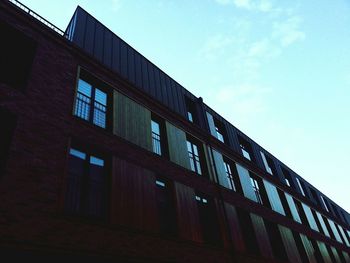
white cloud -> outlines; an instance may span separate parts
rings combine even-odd
[[[301,41],[305,39],[305,33],[300,29],[300,25],[302,21],[300,17],[296,16],[291,16],[293,17],[289,17],[286,21],[278,22],[274,23],[272,36],[277,39],[279,39],[281,45],[284,47],[288,46],[298,41]]]
[[[199,54],[209,60],[215,59],[216,58],[224,53],[226,48],[231,45],[234,41],[234,38],[230,36],[225,36],[218,34],[219,35],[215,35],[208,38],[203,46],[199,51]]]

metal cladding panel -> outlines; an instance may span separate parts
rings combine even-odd
[[[321,226],[324,233],[327,237],[330,237],[329,231],[328,230],[323,219],[322,215],[318,212],[316,210],[316,214]]]
[[[91,16],[87,16],[86,23],[86,28],[84,40],[84,50],[88,52],[89,54],[94,55],[93,50],[94,52],[94,43],[95,25],[95,21]]]
[[[121,41],[118,37],[114,36],[112,38],[112,49],[113,53],[112,62],[112,69],[117,72],[120,72],[120,47]]]
[[[318,231],[318,232],[321,230],[319,230],[314,217],[309,206],[305,205],[306,204],[302,203],[302,206],[306,216],[307,220],[309,224],[312,229]]]
[[[94,46],[94,56],[101,62],[103,62],[103,57],[104,39],[104,32],[105,28],[101,23],[97,22],[95,22],[95,27]]]
[[[142,76],[143,90],[148,93],[149,93],[150,87],[149,80],[148,69],[147,65],[148,61],[143,57],[141,57],[142,69]]]
[[[256,202],[258,202],[252,186],[251,183],[250,175],[248,170],[240,165],[236,163],[236,166],[239,177],[243,191],[244,196]]]
[[[338,224],[338,228],[340,232],[340,233],[344,240],[346,244],[346,246],[350,247],[350,243],[349,240],[346,235],[344,229],[340,226]]]
[[[172,97],[174,104],[174,108],[175,112],[180,113],[180,110],[178,98],[176,87],[176,82],[172,79],[170,79],[170,85],[172,92]]]
[[[230,123],[227,125],[228,129],[228,135],[231,139],[232,144],[231,142],[230,148],[235,151],[240,153],[241,150],[239,144],[237,136],[236,128],[231,124]]]
[[[266,258],[273,258],[273,253],[271,245],[269,239],[268,235],[263,218],[255,214],[251,213],[250,215],[252,222],[252,223],[254,230],[262,256]]]
[[[112,33],[108,30],[106,29],[104,33],[104,43],[103,62],[107,67],[112,68]]]
[[[190,93],[188,91],[184,90],[184,88],[177,83],[176,82],[176,87],[177,95],[179,106],[179,113],[186,118],[187,114],[187,112],[185,104],[184,96],[186,93]],[[191,95],[193,96],[192,93]]]
[[[327,219],[334,235],[337,241],[341,243],[343,243],[343,242],[337,229],[334,222],[332,220],[328,219]]]
[[[154,84],[155,84],[154,88],[155,92],[155,96],[154,96],[158,101],[162,101],[161,87],[160,80],[160,72],[158,68],[151,67],[153,68],[154,76]]]
[[[330,256],[326,247],[325,243],[321,242],[322,241],[317,241],[317,244],[322,257],[325,263],[326,262],[332,262],[332,260]]]
[[[172,90],[171,81],[170,77],[168,75],[164,75],[165,79],[166,95],[167,93],[168,103],[168,107],[169,105],[170,109],[175,110],[174,107],[174,101],[173,94]]]
[[[160,71],[159,77],[159,81],[160,85],[158,89],[159,91],[157,98],[162,101],[165,105],[169,105],[167,92],[166,88],[165,79],[165,75],[164,73]]]
[[[121,40],[120,47],[120,61],[121,65],[120,70],[121,75],[125,78],[128,78],[128,52],[128,47],[126,43],[122,41]]]
[[[302,234],[299,234],[304,248],[307,256],[310,263],[317,263],[314,253],[314,248],[312,244],[308,238],[308,237]]]
[[[86,12],[79,7],[78,7],[76,11],[75,28],[74,27],[73,37],[72,41],[82,48],[84,47],[84,39],[85,31],[87,16]]]
[[[289,262],[298,263],[302,263],[302,261],[300,257],[296,243],[291,230],[281,225],[278,225],[279,230],[281,235],[282,241],[284,244],[289,261]]]
[[[264,185],[272,208],[275,211],[283,215],[286,215],[284,209],[277,191],[276,187],[267,181],[265,180],[263,180]]]
[[[131,83],[135,84],[135,52],[132,48],[128,46],[127,51],[127,55],[128,73],[128,79]]]
[[[147,60],[146,62],[146,66],[148,75],[149,85],[149,94],[153,97],[155,98],[156,94],[156,87],[155,78],[154,69]]]
[[[336,262],[337,263],[342,263],[340,259],[339,255],[336,249],[334,248],[336,247],[331,246],[331,251],[333,255]]]
[[[216,130],[214,120],[212,114],[208,112],[206,112],[207,120],[209,127],[211,135],[215,137],[216,139],[217,137]]]
[[[139,53],[135,52],[135,83],[138,88],[142,89],[143,84],[142,83],[142,68],[141,55]]]
[[[344,251],[342,253],[346,263],[350,263],[350,257],[348,253]]]

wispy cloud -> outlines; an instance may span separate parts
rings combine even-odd
[[[225,49],[231,45],[232,45],[234,41],[234,37],[230,36],[226,36],[219,34],[211,37],[207,39],[202,48],[200,49],[199,54],[209,60],[212,60],[216,58],[225,53]]]
[[[218,4],[225,5],[233,5],[237,8],[239,8],[249,10],[253,10],[263,12],[268,12],[272,10],[272,3],[268,0],[215,0]]]
[[[112,5],[112,10],[115,12],[120,10],[122,6],[122,1],[120,0],[111,0],[112,4],[111,7]]]
[[[288,18],[284,21],[275,22],[273,26],[273,31],[272,35],[273,37],[278,39],[283,47],[289,46],[290,45],[298,41],[300,41],[305,39],[305,34],[300,28],[300,27],[302,20],[299,16],[293,16]]]

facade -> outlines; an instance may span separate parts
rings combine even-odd
[[[96,262],[298,262],[350,263],[350,215],[326,196],[206,105],[200,97],[196,97],[113,33],[82,8],[77,8],[64,33],[17,1],[0,1],[1,60],[0,95],[0,212],[0,252],[14,260],[28,259],[57,261],[68,260],[90,260]]]

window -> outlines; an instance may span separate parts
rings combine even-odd
[[[283,167],[281,167],[282,172],[284,176],[286,185],[288,185],[290,187],[295,188],[292,178],[288,170]]]
[[[76,97],[74,115],[87,121],[93,123],[93,124],[102,128],[107,128],[107,110],[108,94],[100,87],[104,85],[94,80],[90,80],[91,76],[88,80],[80,78],[78,81],[78,85]]]
[[[152,138],[153,152],[159,155],[162,155],[161,146],[160,128],[160,127],[159,123],[153,120],[152,119],[151,124]]]
[[[36,49],[36,45],[35,41],[24,34],[20,31],[16,29],[4,22],[0,21],[0,31],[3,36],[1,40],[0,59],[0,65],[1,71],[0,78],[0,82],[8,85],[13,88],[23,90],[25,87],[30,74],[33,61],[35,54]]]
[[[10,147],[11,142],[16,123],[16,116],[11,113],[4,110],[3,111],[0,107],[0,118],[2,125],[1,123],[0,130],[0,177],[4,174],[5,166]]]
[[[259,245],[254,228],[250,214],[246,211],[238,207],[236,207],[237,214],[242,234],[243,232],[243,237],[246,248],[248,252],[253,254],[256,255],[260,255],[260,250]]]
[[[299,179],[300,178],[295,177],[297,178],[295,178],[299,187],[300,191],[303,196],[306,196],[305,193],[304,185],[303,184]]]
[[[251,184],[253,188],[256,198],[258,203],[263,204],[263,200],[261,194],[259,184],[256,178],[255,178],[251,176],[250,178]]]
[[[233,175],[231,166],[227,160],[224,160],[224,166],[227,178],[228,185],[229,185],[232,190],[236,191],[235,181]]]
[[[186,96],[185,97],[185,102],[187,114],[187,118],[190,122],[198,124],[197,116],[196,111],[195,102]]]
[[[214,245],[218,245],[221,243],[220,232],[218,222],[217,215],[214,203],[212,199],[210,199],[202,194],[197,193],[195,197],[197,204],[199,216],[199,219],[200,223],[204,242]]]
[[[314,201],[315,202],[317,203],[315,204],[319,204],[319,201],[316,190],[310,187],[309,188],[311,196]]]
[[[160,232],[164,234],[173,235],[176,233],[176,218],[175,209],[172,192],[172,185],[167,181],[163,179],[158,178],[156,181],[156,196],[159,222]]]
[[[284,245],[278,225],[266,219],[264,219],[264,221],[267,232],[272,249],[275,258],[280,260],[284,262],[288,261],[288,257]]]
[[[92,154],[75,147],[70,149],[69,153],[67,183],[67,190],[65,196],[65,211],[70,214],[74,214],[84,216],[95,218],[102,218],[106,216],[107,208],[107,175],[105,165],[105,160],[99,156],[94,154]]]
[[[214,122],[216,134],[217,139],[224,143],[228,141],[227,140],[226,131],[224,125],[219,121],[215,118],[214,117]]]
[[[260,152],[266,171],[270,174],[272,174],[270,175],[276,174],[275,166],[273,160],[273,159],[266,155],[261,151]]]
[[[238,138],[240,146],[243,156],[247,159],[252,161],[253,160],[253,156],[251,147],[249,143],[240,136],[238,136]]]
[[[329,208],[327,203],[323,196],[321,194],[320,198],[321,196],[321,200],[323,204],[323,205],[327,212],[329,212]]]
[[[159,155],[164,156],[168,156],[168,154],[166,144],[166,134],[164,121],[160,118],[159,117],[152,114],[151,127],[152,138],[152,142],[153,152]]]
[[[202,169],[200,155],[200,151],[197,145],[192,141],[191,140],[187,140],[187,148],[189,156],[191,170],[200,175],[202,175]]]

